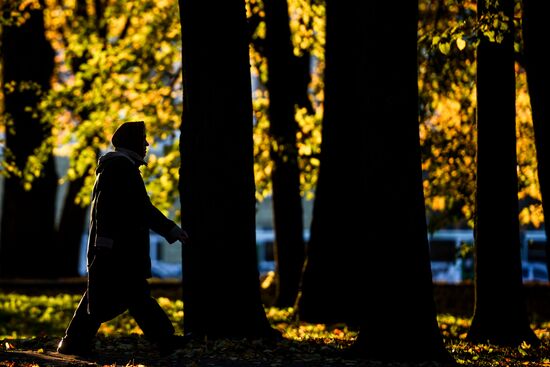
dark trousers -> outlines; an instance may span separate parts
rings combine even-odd
[[[132,317],[134,318],[148,340],[155,343],[161,343],[172,336],[175,331],[171,322],[163,310],[153,297],[151,297],[149,286],[146,280],[132,285],[127,304],[127,309]],[[84,345],[90,343],[95,336],[101,324],[100,321],[88,313],[88,295],[86,291],[81,299],[79,304],[66,331],[64,339],[73,342]]]

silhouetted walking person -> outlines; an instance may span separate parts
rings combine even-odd
[[[107,321],[128,310],[143,331],[146,338],[157,346],[160,354],[165,355],[184,345],[183,337],[174,335],[174,329],[168,317],[151,295],[147,278],[151,277],[151,261],[149,255],[149,230],[151,229],[166,238],[168,242],[172,243],[178,240],[183,243],[188,240],[187,233],[172,221],[168,219],[151,203],[139,170],[140,165],[146,165],[144,160],[148,144],[145,133],[145,125],[143,121],[123,123],[115,132],[111,140],[115,150],[100,157],[96,173],[96,179],[92,195],[87,256],[88,278],[88,286],[57,349],[59,353],[80,355],[90,353],[92,340],[95,336],[101,323]]]

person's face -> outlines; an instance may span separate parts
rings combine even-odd
[[[145,157],[147,153],[147,148],[149,145],[148,141],[147,140],[145,134],[143,137],[143,149],[142,156]]]

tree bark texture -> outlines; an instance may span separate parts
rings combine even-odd
[[[318,322],[349,322],[362,326],[355,348],[358,354],[371,358],[413,360],[449,360],[438,329],[432,291],[419,145],[416,36],[417,22],[417,3],[413,2],[399,12],[393,12],[391,3],[370,3],[357,1],[351,4],[335,1],[327,1],[326,92],[320,174],[315,201],[311,236],[299,310],[301,318]],[[413,321],[409,335],[396,345],[395,330],[402,330],[402,318]],[[351,182],[359,188],[352,191]],[[358,214],[357,208],[368,208]],[[397,221],[400,226],[399,230],[394,229]]]
[[[359,335],[356,348],[367,357],[386,360],[423,361],[452,361],[445,348],[437,323],[433,291],[421,170],[418,107],[417,28],[418,18],[418,2],[407,2],[397,13],[392,2],[359,3],[358,22],[361,26],[358,47],[361,51],[359,60],[360,68],[358,89],[362,91],[359,106],[363,106],[363,112],[355,118],[361,121],[363,142],[361,186],[366,194],[370,215],[364,218],[365,228],[361,245],[367,249],[363,259],[362,285],[359,289],[367,300],[362,306]],[[399,330],[404,318],[411,321],[400,342],[395,339],[395,330]]]
[[[331,2],[327,4],[327,29],[324,115],[322,124],[321,163],[313,210],[310,239],[307,248],[307,258],[298,306],[300,320],[323,323],[344,322],[356,325],[358,320],[360,276],[364,267],[361,260],[367,252],[364,242],[365,213],[357,208],[368,208],[366,196],[360,176],[361,169],[356,169],[363,153],[363,132],[365,128],[358,117],[364,110],[360,104],[359,98],[360,82],[357,77],[360,72],[359,59],[360,55],[356,43],[360,25],[348,17],[347,5]]]
[[[250,38],[247,27],[244,1],[219,0],[212,2],[196,0],[180,0],[184,87],[184,105],[180,146],[182,163],[180,181],[182,224],[190,235],[191,243],[183,247],[183,296],[185,317],[184,322],[185,331],[212,337],[248,337],[269,335],[273,332],[267,320],[260,298],[255,236],[255,195],[253,165],[251,82],[248,43]]]
[[[525,340],[534,343],[537,339],[529,326],[523,294],[518,213],[518,188],[516,146],[515,99],[515,81],[513,36],[513,25],[510,21],[508,32],[501,43],[491,42],[483,36],[478,47],[477,62],[477,137],[478,144],[477,163],[475,235],[475,306],[474,315],[468,337],[473,342],[501,344],[518,344]],[[478,6],[478,16],[488,15],[490,11],[502,11],[513,20],[514,0],[502,0],[500,9],[488,9],[482,1]]]
[[[19,170],[23,170],[29,157],[51,133],[49,126],[40,121],[40,114],[26,109],[35,109],[41,98],[35,88],[28,88],[29,84],[38,85],[41,93],[45,93],[50,87],[50,79],[54,64],[54,51],[45,37],[43,14],[42,10],[30,10],[30,18],[22,25],[5,25],[2,31],[3,90],[5,107],[4,111],[8,122],[6,128],[6,147],[15,157],[15,163]],[[57,183],[57,175],[52,154],[49,153],[38,178],[34,179],[31,190],[25,190],[20,178],[16,176],[6,177],[4,184],[3,213],[1,227],[0,250],[0,275],[6,277],[49,277],[55,275],[55,245],[53,240],[55,213],[55,202]],[[9,85],[14,85],[14,90],[10,91]]]

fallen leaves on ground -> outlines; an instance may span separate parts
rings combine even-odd
[[[40,296],[36,297],[0,294],[0,367],[71,366],[93,367],[102,366],[146,367],[165,366],[243,366],[296,367],[319,366],[331,367],[342,366],[372,366],[403,367],[411,364],[377,362],[352,357],[347,353],[357,336],[357,331],[350,329],[344,324],[332,325],[302,323],[293,321],[293,309],[267,308],[266,313],[273,327],[282,333],[283,339],[278,342],[242,339],[194,340],[184,348],[162,359],[144,337],[133,319],[126,313],[102,325],[96,340],[93,355],[88,358],[73,358],[55,353],[56,346],[79,300],[79,296],[60,295],[55,297]],[[532,325],[536,334],[543,342],[540,347],[533,347],[525,343],[515,348],[469,343],[464,339],[470,325],[470,319],[447,315],[439,315],[438,322],[447,348],[459,366],[502,367],[507,366],[550,367],[550,322],[542,321]],[[157,299],[176,327],[177,333],[182,334],[183,305],[180,300],[174,301],[167,298]],[[440,366],[435,363],[424,363],[416,366]],[[404,321],[404,330],[408,327]]]

